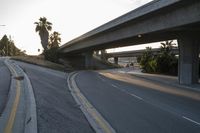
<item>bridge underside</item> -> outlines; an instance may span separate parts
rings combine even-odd
[[[106,24],[71,41],[64,45],[60,48],[60,52],[64,55],[75,55],[79,53],[86,53],[85,58],[85,64],[91,64],[90,61],[91,55],[87,55],[95,50],[99,50],[104,49],[135,45],[168,40],[177,39],[178,41],[180,53],[179,60],[179,82],[182,84],[192,84],[198,82],[198,56],[200,41],[199,42],[200,34],[200,1],[198,0],[185,1],[181,0],[170,0],[166,1],[158,0],[159,1],[154,1],[150,4],[145,6],[140,9],[133,11]]]

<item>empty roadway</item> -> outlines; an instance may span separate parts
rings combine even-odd
[[[134,77],[132,83],[128,83],[116,80],[111,79],[98,74],[99,73],[88,71],[83,71],[78,74],[76,78],[77,85],[81,91],[91,103],[102,115],[118,133],[183,133],[199,133],[200,129],[200,109],[199,98],[193,99],[186,94],[182,94],[182,92],[173,94],[174,93],[172,89],[175,89],[175,92],[179,92],[179,89],[174,88],[169,85],[151,81],[150,83],[146,80],[140,78]],[[169,90],[170,93],[164,91],[161,89],[172,90],[172,94]],[[122,77],[118,77],[118,79],[126,77],[123,75]]]
[[[4,58],[0,58],[0,117],[5,107],[7,100],[10,87],[10,82],[11,78],[10,80],[11,75],[9,70],[5,64],[4,63]]]
[[[92,133],[94,132],[92,128],[90,126],[82,112],[73,99],[69,90],[67,87],[67,75],[65,73],[45,68],[34,65],[29,64],[20,62],[17,62],[24,70],[27,74],[32,84],[33,89],[34,91],[36,102],[37,115],[38,125],[38,132],[41,133],[80,133],[80,132],[85,133]]]

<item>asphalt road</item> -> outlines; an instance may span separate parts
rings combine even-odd
[[[67,86],[67,80],[66,80],[68,75],[62,72],[56,71],[38,66],[20,62],[17,62],[23,69],[27,74],[32,84],[35,96],[36,102],[37,115],[38,125],[38,129],[39,133],[92,133],[94,132],[83,114],[71,95],[71,94]]]
[[[151,81],[151,83],[141,78],[135,77],[131,77],[136,81],[131,83],[124,82],[105,77],[95,72],[89,71],[82,71],[77,75],[76,80],[78,86],[81,91],[91,103],[101,114],[110,124],[118,133],[200,133],[200,104],[199,97],[193,98],[184,94],[179,94],[179,89],[174,88],[169,85],[163,84],[156,82]],[[168,89],[172,90],[170,93],[163,90],[168,90]]]
[[[4,63],[4,58],[0,58],[0,117],[4,109],[6,104],[9,91],[10,87],[11,75],[9,70],[5,64]]]

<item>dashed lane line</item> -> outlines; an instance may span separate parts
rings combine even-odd
[[[140,100],[143,100],[143,98],[141,98],[141,97],[136,95],[132,93],[130,93],[124,90],[122,90],[117,86],[113,84],[110,85],[112,86],[123,92],[136,98]]]
[[[116,88],[118,88],[116,85],[112,84],[110,85]]]
[[[130,95],[140,100],[143,100],[143,98],[132,93],[130,93],[124,90],[122,90],[117,86],[113,84],[111,84],[111,86],[116,88],[121,91],[128,94],[129,95]],[[187,120],[199,126],[200,126],[200,123],[185,116],[182,116],[182,118]],[[106,81],[103,79],[99,76],[100,79]]]
[[[101,78],[99,74],[98,77],[98,78],[105,82],[105,78],[104,80],[102,77]]]
[[[200,126],[200,123],[198,122],[196,122],[196,121],[184,116],[181,117],[187,120]]]
[[[130,95],[138,99],[142,100],[144,99],[132,93],[129,93]]]
[[[141,98],[141,97],[136,95],[132,93],[130,93],[124,90],[122,90],[117,86],[113,84],[110,85],[113,87],[114,87],[123,92],[136,98],[140,100],[143,100],[143,98]],[[105,79],[104,79],[98,75],[99,78],[103,81],[105,81]]]

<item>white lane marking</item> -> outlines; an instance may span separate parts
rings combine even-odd
[[[132,93],[130,93],[126,91],[121,89],[117,86],[113,84],[110,85],[112,86],[127,94],[132,96],[140,100],[142,100],[144,99]]]
[[[130,93],[129,92],[130,95],[141,100],[142,100],[144,99],[134,94]]]
[[[98,78],[105,82],[105,78],[104,80],[102,77],[101,78],[99,74],[98,77]]]
[[[116,88],[118,88],[116,85],[112,84],[110,85]]]
[[[181,117],[189,121],[198,125],[200,125],[200,123],[193,120],[184,116]]]

